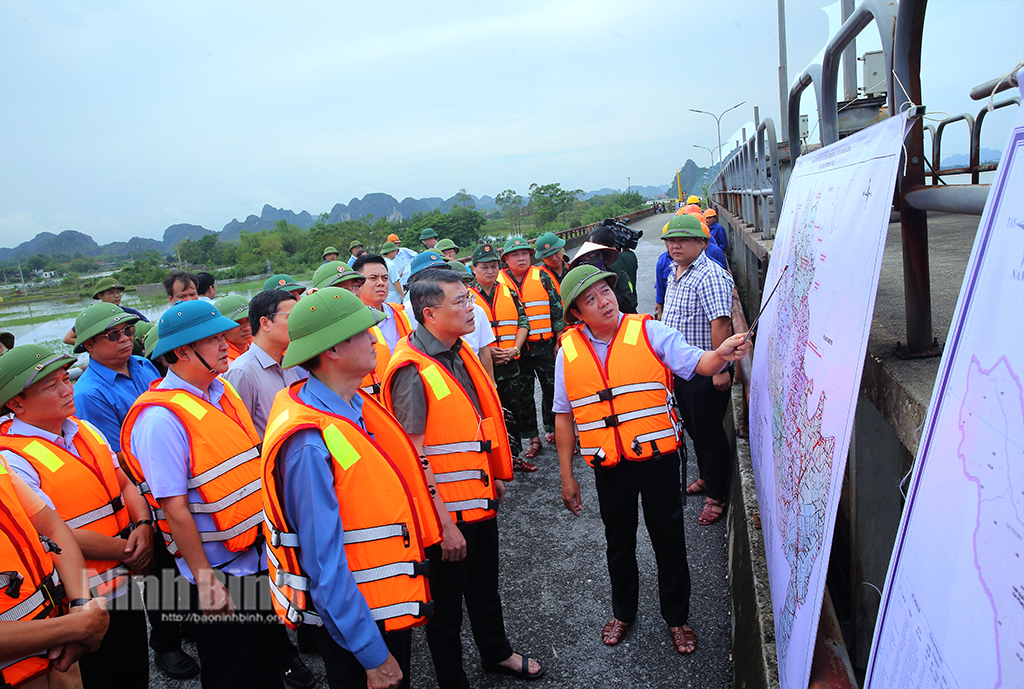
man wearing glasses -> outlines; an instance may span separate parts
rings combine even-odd
[[[513,651],[505,632],[498,588],[498,532],[495,513],[505,494],[504,481],[513,478],[508,436],[498,395],[478,358],[461,338],[475,330],[474,300],[459,275],[449,269],[428,268],[416,273],[408,291],[418,326],[411,336],[399,342],[384,377],[382,391],[385,405],[403,426],[420,455],[442,529],[443,541],[426,549],[430,565],[430,588],[436,609],[425,631],[440,689],[469,688],[464,670],[461,636],[463,599],[471,618],[473,635],[486,671],[528,679],[539,678],[544,671],[537,662]]]
[[[123,460],[120,442],[121,426],[132,404],[153,382],[161,377],[155,366],[146,358],[132,355],[132,342],[138,317],[123,311],[121,307],[113,303],[100,302],[89,307],[78,316],[75,323],[75,353],[89,352],[91,363],[73,387],[76,415],[100,430],[119,462]],[[154,650],[156,667],[173,679],[190,679],[200,672],[199,664],[181,648],[182,641],[178,623],[165,620],[160,610],[151,610],[150,615],[150,647]],[[177,571],[172,558],[160,538],[154,542],[155,578],[159,582],[162,570]]]

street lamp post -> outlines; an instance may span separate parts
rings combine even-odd
[[[708,151],[711,156],[711,167],[714,168],[714,150],[710,148],[694,144],[692,146]]]
[[[723,158],[721,151],[722,145],[720,120],[723,116],[730,111],[739,107],[746,103],[744,101],[727,109],[717,116],[710,112],[697,109],[690,109],[691,112],[710,115],[716,120],[718,135],[718,145],[719,161],[721,162]]]

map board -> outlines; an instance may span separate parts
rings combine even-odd
[[[865,685],[874,689],[893,687],[992,688],[1024,687],[1024,426],[1024,122],[1019,109],[978,229],[943,353],[879,610]]]
[[[808,683],[830,549],[889,220],[893,192],[908,119],[902,114],[798,159],[788,186],[765,284],[765,295],[782,279],[762,315],[754,357],[750,403],[750,444],[764,537],[775,626],[781,689],[803,689]]]

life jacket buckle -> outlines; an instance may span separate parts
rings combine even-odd
[[[119,511],[125,507],[123,499],[123,496],[119,494],[109,503],[115,513]]]
[[[401,526],[402,526],[402,534],[404,542],[404,546],[409,549],[410,545],[410,533],[407,526],[404,522]]]
[[[9,582],[5,589],[5,593],[12,598],[16,598],[19,596],[20,588],[24,580],[23,576],[18,571],[7,571],[3,572],[0,572],[0,576],[6,577]]]
[[[481,449],[479,451],[487,453],[491,452],[492,446],[492,440],[487,440],[485,441],[481,441],[480,444]]]
[[[617,427],[620,423],[617,414],[613,414],[603,418],[602,420],[604,423],[606,428]]]
[[[47,537],[40,534],[39,537],[45,551],[58,555],[62,554],[62,549],[53,541]]]
[[[602,390],[597,393],[598,400],[602,402],[609,402],[613,399],[613,394],[611,388],[607,388]]]

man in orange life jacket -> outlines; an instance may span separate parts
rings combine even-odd
[[[440,688],[469,687],[463,667],[461,636],[463,598],[471,618],[474,637],[486,671],[509,674],[525,679],[538,678],[543,671],[537,662],[513,652],[505,632],[498,586],[498,536],[495,510],[505,494],[504,480],[512,480],[511,456],[500,401],[481,363],[461,338],[475,329],[471,298],[460,276],[450,270],[424,269],[410,287],[411,304],[419,327],[397,346],[383,380],[384,402],[409,434],[427,468],[427,480],[443,530],[443,543],[429,548],[430,586],[436,609],[425,630]]]
[[[524,455],[527,460],[536,457],[541,449],[540,433],[535,433],[537,421],[533,382],[535,375],[540,384],[542,393],[542,423],[547,443],[554,443],[554,418],[551,412],[555,343],[564,325],[559,290],[547,272],[531,264],[533,251],[524,237],[512,236],[506,242],[501,256],[507,267],[499,273],[498,282],[508,286],[516,292],[525,308],[530,328],[525,347],[519,359],[522,395],[520,405],[522,415],[520,428],[531,435],[530,444]]]
[[[138,398],[124,421],[121,442],[126,472],[145,492],[169,551],[177,556],[178,571],[193,584],[193,610],[207,617],[196,625],[196,644],[202,668],[201,678],[203,687],[283,687],[278,660],[279,626],[250,622],[250,615],[265,614],[256,598],[259,578],[265,576],[266,561],[260,529],[263,508],[260,491],[259,436],[239,396],[219,376],[228,369],[226,333],[236,323],[220,315],[212,305],[200,300],[176,303],[160,318],[153,356],[163,356],[171,369],[163,380]],[[236,603],[226,585],[214,575],[219,572],[232,588],[243,594]],[[218,620],[237,611],[243,620]]]
[[[145,574],[153,563],[153,525],[146,502],[129,483],[106,440],[97,428],[73,416],[75,409],[72,387],[66,369],[74,363],[74,358],[58,355],[40,345],[22,345],[5,354],[0,362],[0,373],[18,376],[0,392],[0,406],[6,405],[15,418],[0,423],[0,451],[13,471],[67,522],[86,560],[89,586],[108,601],[128,593],[130,571]],[[141,606],[138,610],[119,609],[110,614],[110,628],[97,653],[83,657],[80,664],[85,687],[135,687],[148,685],[149,669],[145,614]],[[62,366],[41,379],[31,376],[39,365],[58,363]]]
[[[253,340],[253,334],[249,318],[249,300],[240,295],[228,295],[216,300],[214,304],[218,311],[224,316],[235,322],[238,326],[225,334],[229,349],[229,361],[233,361],[248,350]]]
[[[376,354],[372,329],[383,317],[346,290],[328,287],[304,298],[291,314],[288,327],[291,340],[283,365],[305,368],[310,378],[279,393],[274,403],[263,449],[264,506],[267,520],[272,583],[277,612],[290,627],[313,623],[331,689],[342,687],[408,687],[412,627],[425,623],[431,609],[424,549],[440,541],[440,526],[416,450],[396,419],[360,388],[363,378],[374,369]]]
[[[109,618],[105,598],[90,599],[85,560],[68,525],[9,465],[5,455],[0,455],[0,587],[5,595],[0,595],[0,681],[5,686],[16,686],[28,689],[46,689],[51,686],[50,671],[68,672],[83,653],[97,650],[108,627]],[[42,392],[37,383],[53,395],[61,385],[49,389],[51,382],[59,378],[67,384],[66,369],[75,359],[56,355],[43,356],[44,347],[32,346],[15,348],[11,348],[0,360],[0,398],[7,400],[24,395],[29,387],[33,394]],[[10,408],[0,403],[0,414],[10,414]],[[77,669],[67,679],[73,683],[78,681]],[[61,615],[61,605],[69,605],[69,614]]]
[[[614,289],[616,275],[586,264],[570,271],[561,283],[567,324],[582,320],[583,326],[566,331],[556,360],[554,408],[564,507],[579,516],[582,505],[579,486],[573,475],[572,462],[578,429],[581,452],[594,469],[600,512],[605,525],[614,617],[602,629],[602,641],[608,645],[618,645],[637,615],[639,580],[636,557],[637,501],[642,496],[644,516],[657,561],[661,610],[678,654],[690,654],[696,649],[696,636],[688,624],[690,584],[680,501],[680,428],[672,399],[672,373],[686,379],[698,374],[711,376],[745,354],[742,334],[733,335],[712,352],[689,346],[680,333],[646,316],[621,314]]]

